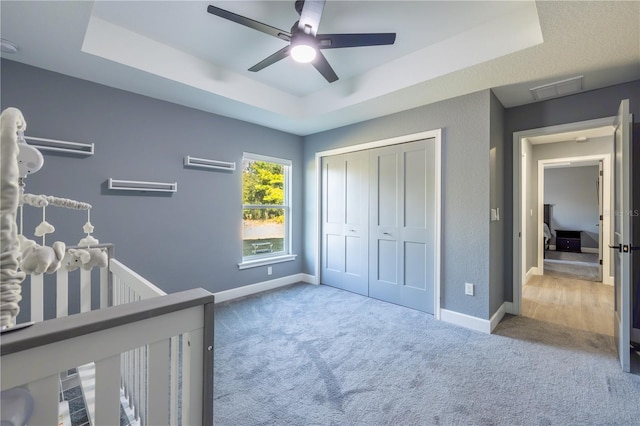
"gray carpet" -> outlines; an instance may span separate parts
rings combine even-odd
[[[601,282],[598,261],[598,254],[594,253],[579,253],[556,251],[547,251],[545,255],[544,264],[544,274],[546,275],[577,279],[597,282]]]
[[[640,376],[621,373],[611,337],[573,330],[521,317],[507,316],[491,336],[434,320],[431,315],[324,286],[296,285],[217,305],[215,324],[214,414],[216,425],[600,425],[628,425],[640,423]]]

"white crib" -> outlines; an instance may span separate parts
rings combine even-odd
[[[129,424],[152,425],[190,425],[213,424],[213,295],[201,288],[168,295],[114,258],[112,245],[99,245],[109,250],[109,265],[95,273],[80,269],[73,272],[57,271],[54,285],[40,275],[32,275],[25,280],[31,287],[30,307],[33,326],[3,334],[0,345],[2,368],[1,390],[25,386],[35,401],[35,407],[29,425],[70,424],[67,406],[61,399],[61,376],[76,368],[80,377],[90,425],[121,425],[120,406],[124,408]],[[55,319],[44,318],[44,286],[56,285],[56,302]],[[69,282],[79,279],[72,274],[79,274],[80,289],[77,300],[69,300]],[[80,305],[80,313],[69,315],[69,304]],[[99,277],[96,284],[92,277]]]

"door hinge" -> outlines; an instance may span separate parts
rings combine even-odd
[[[599,171],[599,175],[602,176],[603,176],[603,171]]]
[[[602,265],[603,265],[603,260],[601,259],[599,259],[599,264]]]
[[[600,215],[599,218],[600,221],[604,220],[603,219],[603,215]]]

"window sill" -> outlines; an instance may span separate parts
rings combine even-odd
[[[257,259],[245,261],[238,264],[238,269],[242,270],[245,269],[262,266],[279,263],[296,260],[297,255],[280,255],[282,256],[277,256]]]

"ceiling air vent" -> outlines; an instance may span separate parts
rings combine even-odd
[[[530,90],[535,100],[542,100],[576,93],[582,90],[582,85],[583,75],[548,84],[532,88]]]

